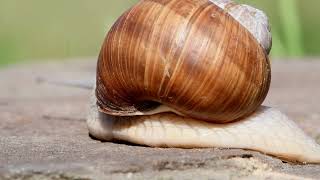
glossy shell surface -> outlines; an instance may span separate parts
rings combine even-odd
[[[207,0],[142,0],[119,18],[108,33],[101,50],[97,66],[97,75],[96,94],[100,110],[110,115],[130,116],[139,111],[148,111],[162,103],[187,117],[220,123],[230,122],[250,114],[260,106],[265,98],[269,89],[271,76],[270,65],[267,53],[254,36],[240,23],[222,8]]]

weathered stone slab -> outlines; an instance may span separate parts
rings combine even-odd
[[[94,76],[95,59],[77,61],[73,60],[61,62],[15,66],[0,70],[0,179],[12,178],[19,179],[79,179],[83,178],[93,179],[118,178],[125,179],[129,178],[140,179],[228,179],[232,178],[255,179],[299,179],[304,178],[320,179],[320,165],[306,165],[285,163],[280,160],[257,152],[233,149],[165,149],[144,147],[119,143],[100,142],[92,139],[88,136],[85,121],[87,101],[90,90],[56,85],[48,83],[40,83],[39,79],[47,79],[57,81],[89,81]],[[320,61],[313,60],[303,61],[282,61],[273,61],[273,79],[271,89],[265,104],[279,108],[293,119],[310,135],[320,141]]]

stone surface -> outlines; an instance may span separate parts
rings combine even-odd
[[[320,178],[320,165],[291,164],[257,152],[234,149],[167,149],[143,147],[121,142],[115,143],[97,141],[89,138],[85,122],[87,102],[90,90],[81,88],[63,86],[52,83],[44,82],[40,79],[59,82],[72,81],[88,82],[94,77],[95,61],[93,57],[89,60],[72,60],[63,62],[23,65],[15,66],[0,70],[0,179],[103,179],[107,178],[120,179],[283,179]],[[319,140],[320,134],[320,107],[318,103],[320,99],[320,61],[313,60],[303,61],[273,61],[273,79],[270,92],[264,104],[278,108],[289,115],[293,119],[311,136]]]

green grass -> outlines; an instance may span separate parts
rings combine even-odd
[[[70,57],[89,56],[97,55],[98,51],[106,33],[112,24],[120,14],[136,2],[129,0],[118,0],[114,1],[106,0],[97,0],[93,1],[83,0],[57,0],[53,1],[33,0],[24,1],[14,0],[0,0],[0,66],[13,63],[31,59],[61,59]]]
[[[273,39],[273,43],[272,56],[277,57],[291,57],[314,56],[319,56],[320,52],[320,48],[317,44],[320,39],[320,35],[316,32],[319,32],[320,28],[320,21],[316,20],[320,18],[320,14],[317,7],[320,7],[320,1],[316,0],[310,0],[306,1],[302,0],[270,0],[266,1],[256,0],[241,0],[241,2],[254,5],[259,8],[264,10],[269,16],[272,27]]]
[[[97,0],[93,1],[83,0],[57,0],[53,1],[33,0],[24,1],[14,0],[0,0],[0,66],[20,62],[31,60],[56,59],[61,59],[73,57],[96,56],[106,33],[118,16],[139,0]],[[265,11],[270,18],[273,32],[273,45],[272,56],[276,57],[289,56],[293,57],[298,56],[318,56],[320,53],[320,47],[318,43],[320,40],[320,20],[319,22],[320,14],[317,7],[320,7],[320,1],[316,0],[310,0],[306,1],[300,0],[241,0],[241,2],[253,5]]]
[[[287,54],[296,56],[300,56],[304,55],[304,51],[302,37],[302,28],[300,20],[300,13],[298,7],[298,1],[296,0],[279,0],[278,5],[279,9],[278,10],[280,13],[280,21],[282,24],[282,28],[285,33],[284,32],[284,37],[287,50]]]

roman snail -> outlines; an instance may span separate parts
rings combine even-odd
[[[316,142],[306,135],[290,120],[278,110],[261,105],[267,95],[271,79],[271,70],[268,55],[271,48],[271,34],[267,16],[261,11],[246,5],[241,5],[229,0],[141,0],[119,18],[108,33],[101,49],[97,65],[96,87],[92,95],[90,112],[87,121],[90,134],[98,139],[110,141],[116,139],[156,147],[176,147],[189,148],[214,147],[251,149],[282,158],[290,161],[312,163],[320,163],[320,147]]]

